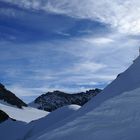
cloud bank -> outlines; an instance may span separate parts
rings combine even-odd
[[[108,24],[114,28],[115,28],[120,31],[119,32],[123,33],[134,34],[140,34],[140,8],[140,1],[138,0],[124,0],[126,1],[118,0],[97,0],[99,1],[93,0],[70,0],[72,1],[66,0],[21,0],[20,2],[17,0],[3,0],[14,4],[15,4],[25,8],[33,9],[38,10],[43,10],[47,12],[51,12],[59,14],[65,14],[73,17],[80,18],[86,18],[100,21],[101,22]]]
[[[52,90],[62,90],[68,92],[75,92],[98,87],[99,88],[103,88],[117,76],[121,72],[125,70],[133,61],[138,55],[139,38],[140,30],[139,16],[140,4],[138,0],[129,1],[129,0],[122,1],[116,0],[108,1],[110,0],[97,0],[99,1],[91,0],[19,0],[0,0],[0,63],[1,67],[0,72],[1,82],[5,84],[14,92],[19,96],[28,101],[42,93]]]

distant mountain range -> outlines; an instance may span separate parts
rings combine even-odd
[[[18,106],[16,107],[21,108],[24,107],[22,106],[27,107],[27,104],[25,103],[20,99],[13,93],[10,91],[6,89],[4,85],[0,83],[0,101],[2,101],[11,105]]]
[[[28,105],[42,110],[43,110],[51,112],[61,107],[68,105],[74,104],[82,106],[86,103],[92,98],[102,91],[101,89],[92,89],[94,90],[89,90],[85,92],[78,93],[72,94],[70,94],[60,91],[47,92],[47,93],[42,95],[37,98],[31,103]]]
[[[95,96],[103,90],[97,89],[91,90],[84,92],[72,94],[65,93],[60,91],[49,92],[40,96],[33,101],[33,102],[28,105],[25,103],[20,99],[13,93],[11,91],[7,90],[3,84],[0,84],[0,111],[1,109],[0,116],[0,121],[2,121],[8,117],[12,118],[13,119],[26,122],[31,122],[29,121],[35,120],[44,116],[45,116],[51,112],[61,107],[64,107],[68,105],[77,105],[82,106],[86,103],[93,97]],[[29,115],[26,115],[27,114]],[[22,116],[24,117],[21,117]]]

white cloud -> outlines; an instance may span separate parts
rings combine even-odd
[[[8,44],[3,44],[3,49],[1,49],[1,62],[5,62],[1,64],[1,68],[0,72],[4,72],[3,76],[8,78],[6,79],[12,79],[11,84],[8,88],[15,93],[20,97],[28,99],[30,97],[37,96],[48,91],[59,90],[70,92],[76,92],[84,90],[90,88],[83,85],[87,83],[91,87],[95,88],[100,84],[104,86],[115,78],[117,74],[123,71],[131,64],[133,59],[138,55],[137,46],[140,40],[124,37],[113,36],[112,38],[106,37],[112,39],[113,41],[105,42],[100,44],[96,41],[92,42],[86,41],[82,38],[69,40],[61,40],[49,43],[48,42],[44,42],[37,44],[24,45],[24,50],[21,51],[21,48],[18,48],[18,45],[6,43]],[[10,60],[14,60],[25,59],[30,60],[28,67],[21,67],[18,65],[12,66]],[[52,67],[48,67],[51,61],[55,66],[55,62],[57,65],[57,61],[59,61],[57,67]],[[75,59],[71,64],[69,61],[69,57]],[[15,56],[10,52],[14,52],[16,51]],[[52,60],[47,62],[47,59]],[[94,41],[94,37],[89,37],[92,38]],[[54,55],[55,57],[51,59]]]
[[[101,69],[105,68],[106,66],[106,65],[93,62],[89,61],[85,61],[87,62],[80,62],[79,64],[75,64],[74,68],[73,66],[72,69],[73,73],[80,73],[81,75],[82,72],[86,73],[90,72],[94,73],[100,70]]]
[[[56,31],[57,34],[64,36],[71,36],[69,35],[71,34],[67,33],[60,31]]]
[[[38,10],[42,9],[41,10],[58,13],[67,14],[67,15],[79,18],[88,18],[94,20],[98,20],[107,24],[110,24],[113,28],[117,28],[120,32],[124,33],[133,34],[140,34],[140,7],[140,1],[138,0],[124,0],[126,1],[118,0],[111,0],[113,1],[107,0],[97,0],[99,1],[93,0],[60,0],[45,0],[47,1],[41,0],[20,0],[20,2],[17,0],[3,0],[6,1],[11,2],[19,5],[26,8],[32,8]]]
[[[119,33],[115,30],[113,34],[96,37],[91,35],[67,40],[61,40],[57,41],[36,43],[37,44],[24,45],[20,48],[18,45],[6,43],[0,43],[1,49],[1,61],[5,62],[3,65],[2,63],[1,71],[5,73],[4,77],[5,76],[14,80],[15,85],[12,85],[8,88],[21,97],[26,97],[35,96],[45,92],[50,91],[57,89],[69,92],[74,92],[86,89],[86,88],[81,86],[85,84],[96,86],[102,82],[106,84],[115,78],[117,74],[123,71],[131,64],[133,59],[137,56],[138,52],[136,50],[139,44],[139,40],[129,37]],[[128,0],[123,1],[121,0],[97,0],[99,1],[91,0],[24,0],[4,0],[2,1],[6,1],[11,2],[25,8],[32,8],[37,10],[41,10],[58,13],[62,13],[72,17],[81,18],[88,18],[92,20],[97,20],[104,23],[109,24],[114,28],[118,30],[122,33],[133,34],[140,34],[140,2],[137,0],[132,1]],[[13,66],[9,64],[5,64],[7,62],[18,60],[28,60],[27,66],[23,66],[17,65]],[[57,33],[66,36],[70,35],[64,32],[56,31]],[[76,85],[80,85],[77,87],[70,87],[71,84]],[[5,14],[9,14],[11,10],[7,10]],[[5,12],[3,8],[0,12]],[[14,17],[16,13],[12,13]],[[30,69],[31,73],[27,73]],[[37,85],[38,88],[33,88]],[[86,32],[90,32],[88,29]],[[70,59],[68,58],[73,58],[74,60]],[[17,83],[20,85],[15,84]]]
[[[27,88],[23,87],[20,85],[9,85],[11,86],[7,86],[7,88],[18,96],[21,97],[26,97],[35,96],[39,96],[40,94],[39,92],[37,95],[37,90],[32,88]]]
[[[49,9],[53,11],[53,9],[58,9],[55,11],[60,11],[60,12],[68,14],[68,15],[77,17],[82,18],[89,18],[94,20],[98,20],[105,23],[109,24],[113,27],[118,28],[120,32],[125,33],[135,34],[139,34],[140,32],[140,14],[139,16],[140,10],[140,1],[138,0],[132,0],[134,1],[128,0],[123,1],[117,0],[111,0],[113,1],[107,0],[97,0],[99,1],[93,0],[70,0],[72,1],[66,0],[61,1],[55,0],[53,2],[49,0],[51,7],[46,7]]]
[[[108,44],[113,42],[114,40],[110,38],[102,37],[97,38],[87,37],[89,38],[84,38],[83,40],[88,42],[91,43],[98,45],[96,44],[100,45],[103,45]]]

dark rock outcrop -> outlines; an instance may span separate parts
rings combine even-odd
[[[1,123],[9,119],[9,117],[6,113],[1,110],[0,111],[0,123]]]
[[[4,85],[2,84],[0,84],[0,100],[1,100],[8,103],[8,104],[17,106],[18,108],[22,108],[22,106],[27,106],[27,104],[25,103],[14,94],[10,91],[6,89]]]
[[[97,89],[94,90],[91,90],[84,92],[74,94],[70,94],[59,91],[49,92],[40,96],[37,98],[36,98],[34,102],[30,104],[30,105],[39,109],[51,112],[57,109],[58,108],[68,105],[74,104],[82,106],[83,105],[88,102],[91,98],[95,96],[103,90]]]

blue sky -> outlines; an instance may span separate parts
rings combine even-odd
[[[18,96],[28,102],[29,102],[42,93],[55,90],[61,90],[72,93],[98,87],[99,88],[103,88],[111,81],[116,78],[117,74],[125,70],[138,55],[140,28],[140,19],[139,10],[140,2],[137,0],[132,1],[128,0],[124,1],[120,0],[97,0],[99,1],[91,0],[33,0],[21,0],[20,2],[17,0],[0,0],[0,78],[0,82],[3,83]]]

